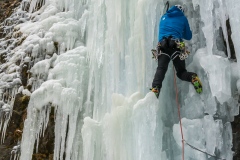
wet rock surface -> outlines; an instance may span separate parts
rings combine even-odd
[[[11,152],[14,146],[17,146],[18,144],[21,140],[21,138],[23,126],[24,121],[26,117],[26,110],[30,97],[25,95],[19,94],[17,94],[15,100],[13,109],[12,116],[10,121],[6,132],[6,136],[3,144],[0,145],[1,154],[0,156],[0,160],[9,160],[11,156]]]
[[[18,147],[21,141],[24,124],[24,120],[26,119],[27,115],[27,108],[30,98],[30,96],[22,94],[23,93],[19,93],[14,96],[16,97],[11,97],[10,99],[14,98],[14,101],[12,115],[7,127],[5,139],[3,143],[0,142],[0,160],[5,160],[14,159],[14,156],[19,156],[20,151],[20,147]],[[4,21],[10,17],[14,11],[20,4],[22,0],[0,0],[0,41],[7,41],[12,42],[4,46],[5,52],[1,52],[0,57],[0,64],[4,64],[6,61],[6,57],[10,54],[12,49],[8,46],[12,45],[13,48],[20,45],[24,41],[26,37],[22,36],[22,34],[16,30],[12,32],[3,33],[4,28],[3,27]],[[52,111],[50,117],[48,125],[43,137],[41,137],[39,142],[38,153],[35,148],[32,158],[34,160],[53,160],[54,140],[54,111]],[[28,72],[31,67],[27,61],[23,63],[16,61],[16,65],[19,66],[19,75],[22,83],[15,87],[19,88],[19,85],[22,85],[23,89],[31,91],[31,86],[27,85],[27,82],[30,77]],[[12,22],[7,25],[19,24],[21,22]],[[4,95],[11,91],[13,89],[8,89]],[[0,49],[3,49],[2,46],[0,46]],[[2,69],[0,72],[5,72]],[[42,1],[41,4],[45,4]],[[0,139],[2,134],[0,133]],[[38,7],[41,8],[40,4]],[[10,97],[9,95],[5,97]],[[28,9],[28,7],[25,8]]]
[[[23,0],[0,0],[0,23],[2,23],[5,19],[11,15],[16,7],[20,5],[20,2]]]
[[[18,145],[21,140],[22,136],[22,132],[24,124],[24,120],[26,119],[27,115],[27,108],[29,101],[30,97],[22,94],[17,94],[15,99],[12,117],[6,132],[6,137],[4,142],[0,147],[1,152],[0,156],[0,160],[9,160],[11,156],[11,153],[13,149],[13,147]],[[51,113],[49,121],[48,126],[45,132],[45,136],[40,138],[39,147],[37,154],[36,152],[36,148],[33,155],[32,160],[52,160],[53,158],[54,142],[54,108]]]
[[[54,117],[54,109],[53,107],[50,116],[49,122],[46,131],[45,129],[44,137],[41,137],[40,140],[38,148],[38,153],[35,148],[34,150],[34,153],[32,157],[32,160],[53,160],[54,142],[55,135],[54,132],[54,124],[55,126]]]

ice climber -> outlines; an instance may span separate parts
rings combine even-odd
[[[158,47],[157,46],[158,53],[157,58],[158,62],[158,66],[152,83],[152,92],[154,92],[158,98],[162,86],[162,82],[164,79],[170,60],[172,60],[176,71],[177,77],[184,81],[187,81],[192,83],[197,93],[202,93],[202,85],[196,73],[186,71],[185,60],[184,56],[187,54],[185,46],[183,39],[190,40],[192,37],[192,33],[190,29],[188,21],[184,14],[184,8],[180,5],[175,5],[168,10],[161,18],[159,26]]]

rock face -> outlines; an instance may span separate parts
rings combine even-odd
[[[0,147],[1,152],[0,159],[1,160],[9,160],[11,156],[11,153],[13,149],[13,147],[18,145],[18,144],[21,140],[22,132],[24,124],[24,120],[26,119],[27,113],[27,108],[30,97],[25,95],[20,94],[16,94],[13,110],[12,117],[6,132],[6,137],[4,142]],[[53,116],[54,111],[52,111],[50,117],[49,121],[48,126],[45,132],[45,136],[40,139],[39,148],[39,149],[38,153],[34,154],[32,159],[35,160],[51,160],[53,156],[54,144],[54,114]]]
[[[15,95],[14,99],[12,115],[7,127],[4,142],[1,142],[2,134],[1,132],[4,126],[0,126],[0,160],[5,160],[14,159],[14,156],[18,156],[20,149],[19,145],[21,141],[22,136],[22,132],[24,125],[24,121],[27,116],[27,108],[29,101],[30,97],[21,93]],[[34,151],[32,158],[34,160],[53,160],[54,140],[54,111],[52,111],[50,117],[49,121],[48,126],[45,132],[45,136],[41,138],[39,143],[38,152]],[[8,39],[10,40],[13,36],[16,40],[19,36],[20,39],[16,41],[15,47],[20,45],[25,39],[25,37],[21,37],[21,33],[15,31],[16,34],[3,34],[3,24],[4,20],[8,18],[13,13],[15,8],[19,6],[22,0],[0,0],[0,41]],[[20,64],[20,62],[16,62],[20,69],[20,74],[21,84],[24,89],[31,91],[31,86],[26,85],[30,75],[28,74],[29,69],[29,63]],[[8,53],[0,52],[0,64],[4,64],[6,62],[5,58]],[[9,96],[10,88],[9,91],[7,90],[4,91],[3,95],[7,95],[6,97],[12,97],[9,99],[13,99],[13,97]],[[0,107],[0,120],[5,118],[3,114],[1,115],[1,105]],[[7,98],[3,98],[4,104]],[[4,71],[1,69],[0,73]]]
[[[22,131],[24,120],[26,116],[26,110],[29,100],[29,98],[31,97],[20,94],[15,95],[15,100],[14,102],[12,115],[6,131],[6,136],[4,142],[5,143],[0,143],[0,148],[1,152],[0,156],[0,160],[8,160],[10,159],[12,150],[14,146],[17,146],[21,139]],[[21,0],[0,0],[0,24],[13,13],[15,8],[20,5]],[[1,56],[1,63],[5,63],[4,56],[5,58],[5,53],[1,53],[0,58]],[[0,27],[0,38],[3,38],[2,29],[1,24]]]
[[[1,151],[0,160],[5,160],[10,159],[11,153],[12,150],[14,146],[16,146],[21,139],[22,132],[23,126],[24,121],[26,117],[26,108],[28,104],[29,100],[29,98],[31,97],[20,94],[17,94],[15,100],[13,110],[12,117],[6,132],[6,136],[3,145],[0,145]]]
[[[37,153],[35,149],[32,158],[32,160],[53,160],[54,142],[55,135],[54,132],[54,124],[55,126],[54,117],[54,109],[53,107],[50,116],[49,122],[46,130],[44,134],[44,137],[41,137],[40,140],[38,148],[38,152]]]
[[[22,0],[0,0],[0,23],[2,22],[13,13],[14,9],[18,6],[19,6],[19,5]]]

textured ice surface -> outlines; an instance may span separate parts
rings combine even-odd
[[[16,92],[31,96],[28,108],[28,116],[25,122],[23,136],[21,144],[21,160],[30,160],[32,156],[35,140],[37,145],[47,126],[52,106],[55,111],[55,137],[54,160],[61,160],[95,160],[180,160],[182,155],[180,128],[177,107],[175,99],[176,94],[173,79],[173,68],[171,62],[165,78],[158,101],[153,93],[148,94],[157,64],[152,60],[150,50],[157,45],[158,28],[159,20],[163,11],[166,0],[47,0],[39,10],[38,6],[44,1],[38,0],[25,0],[12,16],[4,22],[4,31],[11,39],[4,39],[0,41],[0,54],[7,62],[0,65],[0,121],[1,141],[4,141],[5,131],[11,116],[13,102]],[[220,0],[184,0],[178,1],[170,0],[170,6],[181,2],[186,8],[185,14],[189,21],[193,34],[193,39],[187,43],[191,54],[186,61],[187,69],[198,74],[203,84],[203,93],[199,96],[189,83],[177,80],[178,91],[184,137],[188,143],[215,156],[231,160],[233,155],[231,150],[232,142],[232,133],[230,123],[239,112],[237,99],[235,94],[240,92],[239,70],[240,66],[238,62],[228,60],[231,56],[228,35],[232,38],[235,49],[236,57],[240,60],[239,33],[239,12],[240,6],[237,0],[226,1]],[[207,160],[212,158],[185,145],[185,158],[190,160],[195,159]],[[30,75],[26,82],[21,82],[21,68],[25,68]],[[226,22],[229,17],[232,33],[228,34]],[[29,12],[25,10],[29,3]],[[31,90],[27,90],[26,86],[31,86]],[[14,19],[22,18],[21,22]]]
[[[141,160],[148,159],[156,159],[161,156],[161,152],[157,152],[162,148],[161,137],[162,123],[157,121],[157,112],[159,114],[158,101],[153,93],[148,93],[145,98],[141,99],[142,95],[139,93],[135,93],[128,98],[123,97],[122,95],[114,94],[113,97],[114,105],[111,114],[106,114],[101,122],[94,121],[88,117],[84,119],[84,124],[82,129],[83,139],[84,154],[84,159],[94,160],[95,159],[104,159],[108,160],[115,159],[119,160],[126,159],[137,159]],[[106,153],[99,152],[98,148],[100,148]],[[94,151],[95,155],[92,154]]]
[[[227,101],[231,98],[232,93],[231,92],[231,68],[229,60],[220,56],[214,55],[209,55],[205,56],[201,54],[200,53],[201,58],[199,57],[200,64],[206,72],[209,79],[209,83],[212,94],[212,96],[215,96],[221,104]]]

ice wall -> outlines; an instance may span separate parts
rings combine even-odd
[[[51,109],[55,109],[55,140],[54,159],[91,160],[168,160],[180,160],[182,151],[180,129],[175,98],[176,94],[173,79],[174,73],[171,63],[166,75],[159,99],[156,99],[153,93],[148,93],[156,68],[156,62],[152,60],[150,51],[157,43],[158,24],[164,8],[165,0],[71,0],[34,0],[30,2],[26,0],[11,18],[6,20],[4,29],[12,38],[12,42],[21,41],[10,34],[15,30],[22,34],[23,39],[19,46],[9,45],[9,41],[4,38],[1,42],[0,54],[6,56],[7,63],[1,64],[1,92],[5,94],[10,84],[17,87],[10,90],[13,95],[8,99],[1,97],[2,103],[0,113],[0,130],[3,125],[3,134],[10,118],[13,98],[17,91],[31,96],[28,108],[21,145],[21,160],[30,160],[33,153],[34,145],[38,146],[38,142],[47,126]],[[239,64],[235,61],[230,59],[230,46],[228,36],[231,36],[235,49],[236,57],[239,58],[238,34],[239,20],[237,16],[240,5],[236,1],[227,2],[223,0],[184,0],[180,1],[170,1],[170,6],[181,2],[186,8],[185,14],[189,21],[193,34],[193,39],[187,43],[191,54],[186,61],[188,71],[195,71],[202,81],[204,86],[202,95],[196,94],[191,84],[177,80],[179,99],[184,137],[187,142],[201,150],[219,158],[230,160],[233,155],[231,150],[232,142],[230,122],[234,120],[234,116],[239,114],[237,99],[239,87]],[[191,148],[185,144],[185,159],[198,159],[205,160],[214,158]],[[20,70],[16,64],[18,60],[23,68],[26,63],[31,74],[25,85],[19,79]],[[6,23],[21,15],[21,24]],[[229,17],[232,35],[228,34],[226,21]],[[32,86],[31,91],[23,86]]]

